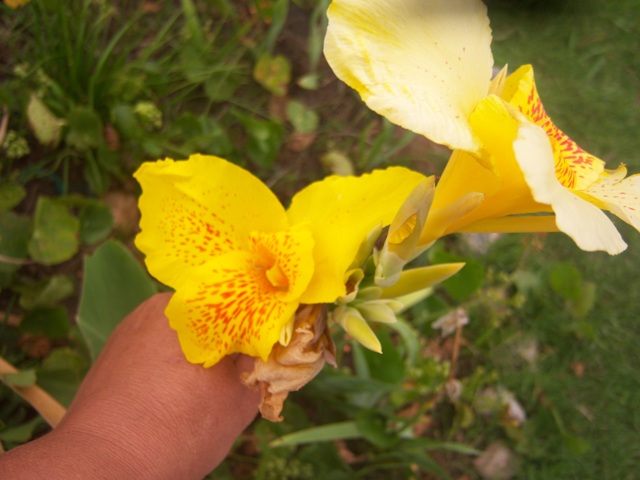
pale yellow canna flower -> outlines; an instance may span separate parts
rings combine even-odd
[[[247,171],[218,157],[193,155],[186,161],[167,160],[143,164],[135,175],[143,190],[139,203],[142,214],[141,232],[136,239],[136,245],[145,255],[146,265],[153,276],[175,290],[166,312],[172,327],[177,331],[183,351],[190,362],[212,366],[227,354],[239,352],[260,358],[266,362],[275,344],[283,338],[290,338],[287,332],[296,311],[302,303],[330,303],[346,293],[345,278],[362,242],[376,226],[389,224],[405,199],[424,176],[398,166],[359,177],[329,177],[298,192],[287,212],[267,186]]]
[[[602,209],[608,210],[637,228],[640,224],[638,214],[640,190],[638,176],[626,177],[624,167],[608,172],[601,160],[585,152],[553,125],[544,110],[536,91],[531,66],[525,66],[506,78],[504,71],[492,81],[491,33],[485,5],[479,0],[372,0],[365,3],[357,0],[334,0],[328,11],[329,22],[325,45],[325,55],[337,76],[358,91],[369,107],[394,122],[453,149],[454,153],[438,185],[418,247],[424,247],[441,235],[459,231],[564,231],[584,250],[604,250],[612,254],[621,252],[627,246]]]

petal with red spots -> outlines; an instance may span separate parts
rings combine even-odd
[[[531,121],[544,129],[550,141],[554,155],[556,176],[562,185],[570,189],[582,190],[597,180],[604,169],[604,162],[598,158],[586,152],[580,147],[563,132],[557,128],[545,111],[535,85],[533,70],[529,64],[521,67],[507,78],[502,95],[504,99],[517,108]]]
[[[275,234],[251,234],[251,251],[230,252],[214,258],[206,264],[192,269],[189,276],[179,286],[166,311],[172,327],[177,331],[183,351],[190,362],[212,366],[227,354],[238,352],[262,358],[265,362],[273,346],[279,339],[281,330],[293,316],[299,304],[296,294],[304,290],[313,272],[313,241],[308,231],[291,231]]]
[[[602,175],[599,181],[593,184],[583,192],[586,194],[597,199],[601,207],[610,211],[617,216],[640,231],[640,175],[634,175],[627,178],[621,179],[619,173],[626,172],[626,167],[621,167],[610,174]]]
[[[167,160],[142,164],[135,176],[142,186],[143,193],[139,202],[141,213],[141,232],[136,239],[136,245],[146,256],[146,264],[151,274],[164,283],[175,288],[182,277],[190,275],[190,268],[203,264],[218,255],[235,250],[247,250],[250,232],[256,230],[268,232],[286,229],[288,224],[284,208],[267,186],[247,171],[220,158],[211,156],[194,155],[185,161]]]

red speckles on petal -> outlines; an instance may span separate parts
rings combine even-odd
[[[557,128],[545,111],[533,81],[530,82],[530,89],[525,101],[516,105],[523,114],[531,121],[545,130],[550,141],[554,154],[556,176],[561,184],[567,188],[579,190],[583,190],[597,180],[604,169],[604,162],[596,157],[588,153],[581,148],[563,132]]]
[[[216,257],[194,270],[193,274],[177,292],[173,307],[180,310],[169,312],[173,328],[178,331],[185,352],[191,361],[212,365],[227,353],[240,352],[266,359],[274,343],[278,340],[281,330],[291,318],[299,303],[299,297],[308,284],[313,272],[313,241],[310,232],[297,230],[275,233],[252,233],[248,242],[249,251],[234,251]]]
[[[161,233],[161,237],[166,246],[167,255],[172,256],[184,264],[191,266],[200,265],[212,257],[239,248],[239,242],[236,236],[234,227],[218,215],[189,197],[185,196],[174,196],[166,201],[163,218],[158,223]]]
[[[636,229],[640,229],[640,175],[635,175],[625,178],[614,173],[627,171],[622,167],[616,172],[607,171],[600,180],[589,187],[584,193],[599,200],[602,203],[601,208],[605,208],[635,227]]]

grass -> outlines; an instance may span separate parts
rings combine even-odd
[[[4,160],[0,168],[0,225],[23,243],[0,244],[0,255],[29,260],[24,264],[0,264],[0,305],[5,313],[0,330],[0,354],[26,370],[34,368],[59,398],[69,401],[90,359],[72,324],[78,305],[82,258],[111,237],[130,245],[136,221],[123,224],[106,193],[134,202],[136,191],[129,174],[142,160],[168,155],[183,157],[195,151],[225,156],[257,173],[286,202],[296,190],[332,171],[319,160],[327,154],[359,172],[391,164],[407,164],[431,174],[441,170],[447,153],[373,116],[350,90],[336,81],[319,55],[327,1],[253,1],[175,2],[174,8],[143,12],[128,2],[116,2],[107,10],[101,2],[74,0],[81,22],[69,23],[47,21],[47,8],[64,20],[67,5],[47,6],[40,0],[31,5],[0,19],[0,40],[19,52],[0,68],[0,103],[9,107],[9,128],[25,139],[32,153]],[[640,433],[640,373],[636,360],[640,334],[635,276],[640,259],[640,238],[632,228],[620,227],[630,248],[618,257],[581,252],[562,235],[501,237],[485,254],[472,253],[463,238],[448,239],[430,252],[431,258],[460,257],[474,263],[457,285],[448,284],[407,316],[407,322],[381,337],[386,355],[374,356],[340,339],[342,369],[329,369],[287,402],[284,424],[257,421],[213,477],[270,479],[341,478],[479,478],[472,459],[494,441],[504,442],[519,460],[518,479],[635,479],[640,462],[637,446]],[[533,63],[539,90],[552,119],[584,148],[606,160],[610,169],[625,162],[632,173],[640,170],[639,104],[640,78],[640,4],[634,0],[487,0],[494,36],[493,50],[497,65]],[[9,448],[45,431],[30,407],[0,386],[0,440]],[[31,92],[38,89],[49,112],[67,123],[55,145],[38,143],[26,109]],[[436,335],[430,323],[456,305],[464,305],[472,317],[459,344]],[[276,85],[251,77],[257,62],[283,54],[290,67],[286,96],[273,95]],[[525,409],[528,420],[520,427],[507,419],[502,408],[482,409],[479,404],[486,392],[506,388]],[[45,252],[36,258],[26,246],[34,230],[67,239],[70,233],[82,240],[63,251]],[[461,348],[456,372],[465,387],[459,401],[449,403],[444,394],[455,348]],[[69,225],[61,232],[37,217],[36,209],[44,203]],[[139,102],[153,105],[162,115],[160,126],[140,113]],[[287,438],[289,445],[271,449],[269,441],[308,428],[312,432]],[[42,312],[59,322],[52,327],[37,323]],[[16,76],[13,67],[28,61],[27,77]],[[519,352],[534,345],[533,357],[526,361]],[[333,441],[301,441],[319,433]],[[422,433],[409,439],[402,426]],[[125,12],[140,20],[135,29]],[[45,86],[39,68],[53,81]]]

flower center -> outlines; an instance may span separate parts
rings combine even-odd
[[[284,273],[280,267],[279,263],[275,262],[272,267],[266,270],[266,277],[270,283],[276,290],[284,292],[288,291],[289,287],[289,280]]]
[[[289,230],[280,232],[252,232],[249,239],[252,256],[252,263],[264,293],[268,295],[274,295],[281,301],[292,301],[299,296],[306,287],[313,272],[313,258],[312,254],[313,242],[309,232]]]

